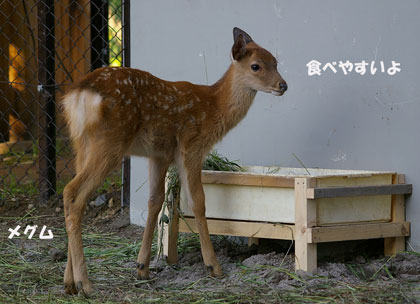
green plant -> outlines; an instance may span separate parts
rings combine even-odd
[[[216,151],[211,152],[206,158],[203,163],[203,170],[224,171],[232,171],[234,172],[243,171],[242,167],[235,162],[229,160],[225,157],[221,155],[215,150]]]
[[[110,56],[109,61],[111,66],[122,66],[122,22],[121,15],[122,17],[121,4],[121,0],[111,0],[109,3],[109,30],[108,34],[109,44],[109,54]]]
[[[121,174],[120,170],[112,174],[108,177],[105,180],[103,184],[97,191],[99,193],[106,193],[110,191],[110,190],[117,189],[121,188],[122,184]]]
[[[177,210],[179,215],[185,222],[188,225],[184,217],[182,212],[179,208],[180,192],[181,188],[179,176],[177,170],[173,165],[168,170],[166,178],[166,189],[165,198],[159,223],[158,224],[160,228],[159,231],[160,248],[162,248],[163,235],[164,231],[164,224],[168,224],[173,219],[175,214],[174,211]],[[243,171],[242,167],[235,162],[229,160],[214,150],[207,156],[203,162],[202,168],[203,170],[224,171],[235,171],[233,172]],[[161,252],[158,252],[158,256],[161,257]],[[191,227],[188,228],[192,231]]]
[[[33,158],[37,158],[39,154],[39,139],[36,139],[36,140],[32,142],[32,154]]]
[[[18,195],[24,194],[28,196],[33,196],[38,194],[38,189],[36,185],[35,181],[31,180],[27,181],[22,180],[18,180],[14,173],[10,173],[8,177],[2,180],[2,186],[0,189],[0,199],[3,200],[14,198]]]

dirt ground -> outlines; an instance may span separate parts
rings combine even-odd
[[[84,219],[83,239],[89,274],[96,292],[93,298],[87,300],[82,296],[68,296],[63,293],[62,278],[65,269],[67,250],[62,200],[51,201],[50,205],[39,207],[31,198],[15,197],[0,201],[0,303],[222,303],[420,303],[420,254],[413,252],[403,252],[392,258],[385,257],[377,254],[380,250],[371,250],[375,243],[364,243],[354,252],[338,253],[331,257],[326,254],[319,262],[319,269],[317,275],[295,274],[293,248],[290,242],[261,241],[258,247],[249,247],[236,238],[212,236],[213,243],[224,272],[224,277],[220,279],[209,277],[202,262],[198,237],[192,234],[181,234],[179,242],[179,263],[169,267],[162,259],[152,263],[151,279],[146,281],[138,280],[135,268],[143,228],[129,224],[129,210],[121,210],[118,191],[106,194],[105,204],[98,207],[90,203]],[[54,238],[50,240],[40,240],[38,229],[31,240],[22,231],[28,225],[38,225],[40,229],[44,225],[53,232]],[[8,228],[14,229],[17,225],[21,226],[21,235],[10,240]],[[157,246],[155,241],[152,248],[155,255]]]

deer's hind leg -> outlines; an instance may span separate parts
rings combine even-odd
[[[170,164],[169,160],[158,158],[150,158],[149,163],[149,173],[150,195],[148,203],[148,212],[147,221],[140,250],[137,261],[137,268],[138,276],[142,279],[149,279],[149,268],[151,253],[151,248],[153,236],[158,216],[163,204],[165,193],[165,179],[166,173]]]
[[[65,269],[64,278],[65,292],[68,294],[72,294],[74,295],[78,293],[74,281],[72,262],[70,247],[68,245],[68,255],[67,264]],[[75,150],[77,153],[75,158],[75,162],[76,174],[78,174],[82,169],[88,155],[87,152],[88,150],[87,141],[84,137],[75,143]]]
[[[112,150],[101,145],[92,146],[86,159],[76,176],[65,188],[63,194],[65,219],[68,238],[68,248],[69,256],[64,278],[65,288],[66,292],[72,294],[81,292],[88,296],[92,293],[92,285],[88,278],[85,260],[83,252],[81,228],[82,217],[86,207],[86,201],[91,194],[104,180],[115,167],[120,163],[123,153],[121,147],[114,143],[113,144]]]

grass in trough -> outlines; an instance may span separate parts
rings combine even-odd
[[[203,170],[224,171],[232,171],[236,172],[241,171],[243,170],[241,166],[235,162],[231,161],[225,157],[221,155],[215,150],[215,151],[211,152],[206,158],[203,163]]]

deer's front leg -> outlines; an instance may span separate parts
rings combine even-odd
[[[194,159],[189,159],[187,155],[183,159],[182,166],[178,163],[178,170],[180,174],[182,186],[186,189],[189,204],[193,211],[199,232],[200,241],[202,254],[204,262],[211,275],[217,277],[222,276],[222,271],[215,254],[213,246],[210,239],[209,232],[205,215],[205,197],[203,187],[201,181],[201,159],[197,161]]]
[[[165,193],[165,178],[170,162],[161,159],[151,158],[149,161],[149,172],[150,194],[148,205],[148,213],[146,226],[144,231],[142,243],[137,262],[137,268],[138,276],[142,279],[149,279],[149,268],[151,253],[151,248],[153,236],[158,216],[163,204]]]

